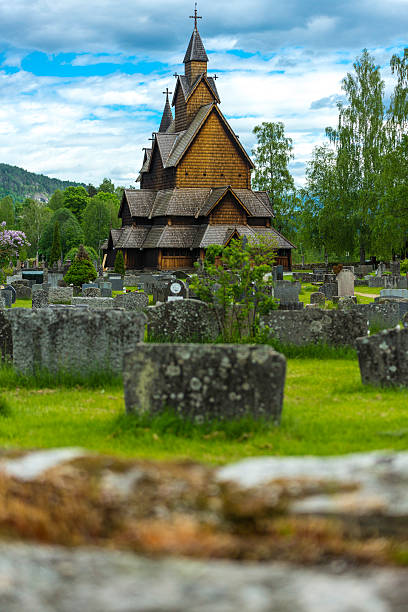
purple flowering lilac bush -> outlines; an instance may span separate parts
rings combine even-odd
[[[2,275],[2,268],[6,267],[12,259],[18,256],[19,252],[23,247],[30,246],[30,244],[27,240],[26,236],[23,231],[7,229],[5,220],[0,225],[0,278]]]

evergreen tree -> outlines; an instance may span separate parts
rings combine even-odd
[[[61,249],[61,242],[59,228],[59,224],[56,220],[54,227],[53,236],[53,240],[49,258],[49,263],[51,266],[58,261],[61,257],[62,250]]]
[[[114,266],[114,272],[123,276],[125,275],[125,265],[123,253],[120,249],[116,255]]]
[[[82,284],[95,280],[97,275],[96,271],[83,245],[80,245],[78,252],[73,262],[64,277],[64,281],[69,285],[72,284],[76,286],[82,286]]]

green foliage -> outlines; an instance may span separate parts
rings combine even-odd
[[[50,196],[58,189],[63,190],[70,186],[76,186],[81,184],[69,181],[63,181],[45,176],[40,174],[36,174],[11,165],[0,163],[0,198],[10,195],[14,201],[23,201],[26,197],[31,198],[37,193],[41,193]]]
[[[295,192],[294,180],[289,171],[289,163],[293,156],[293,146],[292,139],[286,137],[283,122],[264,122],[260,125],[255,127],[253,132],[257,138],[257,144],[252,153],[255,163],[255,171],[253,179],[254,188],[267,192],[271,198],[276,216],[276,225],[280,231],[292,233],[291,223],[297,203]]]
[[[53,214],[50,208],[43,204],[33,199],[26,199],[23,204],[20,214],[20,224],[21,228],[25,233],[31,245],[29,249],[29,255],[37,256],[39,252],[40,240],[43,233]]]
[[[125,275],[125,265],[123,253],[121,250],[117,250],[114,266],[114,272],[123,276]]]
[[[65,257],[64,256],[64,261],[69,261],[67,260],[73,261],[77,255],[79,251],[79,247],[75,247],[69,250]],[[88,246],[84,246],[83,248],[84,248],[89,257],[91,261],[97,261],[98,257],[97,253],[92,247]]]
[[[267,288],[271,286],[271,280],[265,276],[271,271],[276,254],[277,242],[269,237],[259,236],[248,240],[241,239],[233,239],[228,246],[223,249],[222,256],[222,264],[218,265],[205,258],[203,265],[203,270],[194,276],[190,286],[199,299],[212,305],[224,341],[228,341],[245,336],[254,337],[258,329],[259,315],[264,314],[277,307]]]
[[[79,221],[82,219],[82,214],[85,209],[88,202],[88,194],[85,188],[81,186],[76,187],[68,187],[64,192],[64,207],[71,211]]]
[[[56,211],[52,216],[50,220],[45,227],[40,240],[40,251],[48,261],[52,245],[54,226],[56,221],[58,221],[63,255],[68,252],[71,248],[79,246],[83,241],[83,235],[82,228],[72,212],[65,208],[63,208]]]
[[[98,192],[101,192],[114,194],[115,192],[115,187],[112,181],[108,178],[104,178],[102,182],[98,188]]]
[[[119,201],[116,194],[100,192],[89,200],[83,214],[83,220],[82,224],[84,232],[85,241],[92,246],[95,250],[99,252],[100,246],[107,238],[111,227],[116,228],[120,226],[120,220],[118,217],[119,205]]]
[[[403,260],[402,259],[400,266],[400,271],[405,274],[408,274],[408,258]]]
[[[5,221],[8,228],[11,229],[15,227],[15,214],[13,200],[10,196],[6,196],[0,200],[0,223]]]
[[[64,207],[64,194],[61,190],[57,189],[51,197],[48,204],[49,208],[54,211]]]
[[[56,220],[54,227],[53,236],[53,240],[49,258],[49,263],[51,266],[58,261],[61,257],[62,253],[61,246],[61,242],[59,228],[59,224]]]
[[[64,277],[64,281],[69,285],[72,284],[75,286],[82,286],[82,284],[95,280],[97,275],[95,268],[90,260],[88,255],[81,244],[77,255]]]
[[[206,261],[211,264],[215,264],[215,258],[221,256],[222,256],[224,248],[223,246],[216,244],[212,244],[207,247],[205,254],[206,260]]]

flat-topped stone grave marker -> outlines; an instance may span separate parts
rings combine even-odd
[[[173,409],[182,416],[199,423],[209,420],[231,420],[250,416],[254,418],[270,419],[279,422],[282,409],[286,364],[285,357],[266,345],[154,344],[145,344],[141,343],[136,350],[126,351],[124,359],[124,381],[126,412],[143,414],[147,413],[156,414],[166,409]]]
[[[338,296],[343,297],[347,297],[354,296],[354,273],[350,270],[343,268],[339,273],[336,278],[338,287]]]

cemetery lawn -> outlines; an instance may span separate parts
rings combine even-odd
[[[13,307],[18,307],[31,308],[32,306],[32,300],[30,299],[17,299]]]
[[[15,383],[7,385],[6,377],[2,377],[3,388],[0,400],[0,446],[8,448],[44,448],[66,446],[75,446],[119,456],[158,459],[191,459],[213,464],[221,464],[249,456],[266,455],[332,455],[383,449],[408,450],[408,390],[365,387],[361,384],[357,359],[288,359],[288,371],[281,427],[251,422],[244,422],[232,425],[194,426],[172,419],[168,415],[150,422],[125,414],[122,386],[118,384],[93,389],[61,387],[46,389],[16,387]]]

